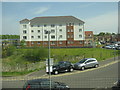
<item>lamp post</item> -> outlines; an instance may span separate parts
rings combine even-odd
[[[50,31],[46,31],[45,34],[48,34],[48,69],[50,82],[50,90],[51,90],[51,75],[50,66],[51,68],[50,61]]]

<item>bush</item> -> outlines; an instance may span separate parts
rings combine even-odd
[[[36,62],[34,61],[39,61],[47,57],[48,56],[47,51],[47,49],[43,48],[35,48],[31,49],[27,49],[24,53],[24,58],[27,60],[32,61]]]
[[[13,55],[16,50],[16,47],[12,45],[8,45],[10,46],[3,47],[2,50],[2,56],[3,58],[6,57]]]

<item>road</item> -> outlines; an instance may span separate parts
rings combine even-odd
[[[120,63],[116,58],[115,62],[114,59],[110,59],[105,61],[100,62],[100,66],[97,68],[95,68],[87,69],[83,71],[75,70],[74,72],[62,73],[58,75],[52,75],[51,78],[53,81],[57,81],[66,83],[70,88],[111,88],[113,85],[118,79],[118,63]],[[8,77],[9,78],[5,78],[4,76],[2,83],[2,87],[5,88],[22,88],[27,79],[40,78],[48,78],[48,74],[47,76],[44,71],[38,71],[40,72],[35,72],[24,77],[24,80],[23,77],[21,78],[12,79]]]

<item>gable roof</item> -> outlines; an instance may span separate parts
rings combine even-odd
[[[25,19],[24,19],[19,22],[21,23],[27,23],[31,20]]]
[[[50,16],[48,17],[36,17],[30,20],[30,24],[32,25],[41,24],[54,23],[52,24],[57,23],[65,23],[63,22],[68,23],[66,22],[71,23],[69,22],[73,23],[76,22],[81,23],[79,22],[83,23],[85,22],[73,16]],[[23,20],[22,19],[22,21],[23,21]]]

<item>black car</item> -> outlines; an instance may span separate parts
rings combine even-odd
[[[112,88],[112,90],[120,90],[120,80],[118,80]]]
[[[23,90],[50,90],[50,80],[48,79],[35,79],[33,80],[28,80],[23,87]],[[64,83],[51,81],[51,90],[69,90],[69,87],[66,85]]]
[[[53,65],[53,72],[52,73],[56,75],[57,74],[61,72],[72,72],[73,70],[73,64],[71,62],[67,61],[61,61],[57,63],[58,64]],[[48,72],[47,71],[47,73],[48,73]]]

